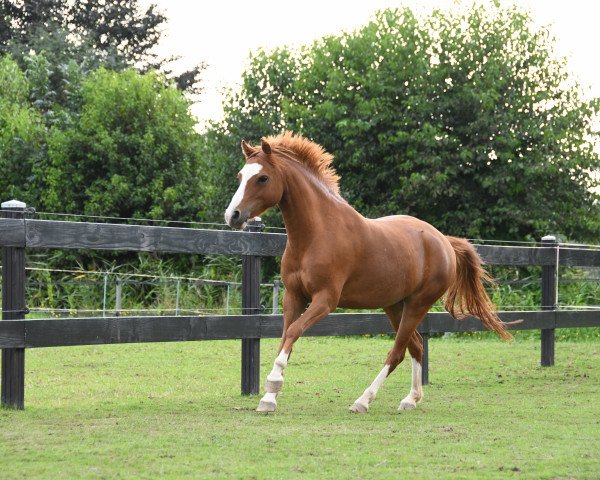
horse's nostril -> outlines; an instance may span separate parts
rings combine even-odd
[[[240,217],[241,214],[239,210],[235,210],[232,215],[231,218],[233,221],[237,221]]]

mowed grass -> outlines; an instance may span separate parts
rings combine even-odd
[[[596,478],[600,477],[600,342],[565,342],[556,344],[556,367],[539,368],[539,341],[524,339],[509,344],[487,339],[431,339],[430,344],[430,385],[425,388],[425,399],[416,410],[398,414],[396,408],[409,389],[411,362],[406,362],[389,378],[366,416],[348,413],[348,408],[379,372],[392,340],[383,337],[365,338],[302,338],[297,344],[286,372],[286,381],[277,413],[265,415],[253,412],[259,398],[240,396],[240,341],[80,347],[28,350],[26,356],[26,411],[0,411],[0,475],[2,479],[43,478],[330,478],[341,479],[352,478]],[[262,340],[262,382],[276,354],[277,340]]]

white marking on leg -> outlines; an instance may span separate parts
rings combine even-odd
[[[368,411],[369,405],[375,398],[378,391],[384,382],[389,373],[390,365],[386,364],[369,387],[364,391],[363,395],[356,400],[351,408],[352,411],[362,413]]]
[[[258,163],[250,163],[252,164],[247,164],[240,170],[241,179],[240,184],[229,205],[225,212],[225,219],[227,224],[229,224],[234,211],[238,208],[244,197],[246,187],[250,179],[259,173],[262,168],[262,165]]]
[[[268,392],[263,396],[264,397],[260,400],[267,403],[272,403],[276,405],[276,399],[277,393],[274,393]]]
[[[407,410],[416,408],[416,404],[421,400],[423,396],[422,381],[422,365],[416,359],[412,358],[412,377],[411,392],[400,402],[399,410]]]
[[[265,387],[266,392],[259,403],[258,411],[274,411],[277,405],[276,398],[283,384],[283,372],[287,364],[289,353],[282,350],[276,359],[271,373],[267,377],[267,381]]]
[[[267,380],[276,382],[277,381],[283,381],[283,372],[287,364],[288,358],[290,354],[282,350],[279,354],[274,363],[273,369],[272,369],[271,373],[267,376]]]

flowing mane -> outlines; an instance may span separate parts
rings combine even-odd
[[[266,137],[265,139],[275,151],[279,151],[289,156],[291,154],[293,159],[304,165],[312,172],[331,190],[340,197],[339,186],[340,177],[332,166],[334,156],[326,151],[322,146],[307,139],[298,134],[294,135],[291,131],[286,131],[279,135]]]

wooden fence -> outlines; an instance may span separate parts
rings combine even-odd
[[[26,348],[124,343],[242,339],[242,357],[241,390],[243,394],[259,393],[260,339],[282,336],[282,315],[262,315],[259,297],[261,257],[282,255],[286,242],[285,234],[261,233],[261,226],[253,225],[244,232],[149,226],[41,220],[26,218],[22,202],[7,202],[2,205],[0,224],[0,245],[2,249],[2,320],[0,324],[0,346],[2,353],[1,401],[3,407],[24,409],[24,361]],[[28,312],[25,302],[25,250],[42,249],[81,249],[198,254],[242,255],[242,315],[109,317],[24,320]],[[539,311],[521,311],[499,312],[504,321],[523,319],[522,323],[508,327],[512,329],[541,329],[541,366],[554,365],[555,328],[600,326],[600,312],[557,309],[557,265],[600,267],[600,250],[561,247],[553,237],[544,237],[541,247],[476,246],[485,263],[499,265],[542,266],[542,304]],[[351,314],[332,314],[308,331],[307,335],[348,335],[393,333],[384,313],[356,313]],[[425,342],[423,381],[428,382],[428,337],[430,333],[476,331],[483,330],[482,324],[472,317],[458,322],[446,313],[429,313],[419,327]]]

